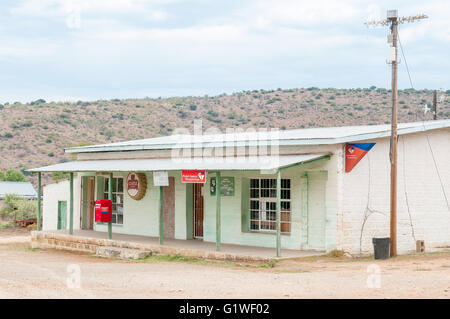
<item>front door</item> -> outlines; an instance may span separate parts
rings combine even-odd
[[[203,225],[204,209],[204,205],[203,190],[204,185],[202,184],[195,183],[193,188],[194,206],[194,238],[203,238]]]
[[[65,201],[58,201],[58,215],[57,228],[58,230],[62,229],[66,229],[67,215],[67,202]]]
[[[175,181],[174,177],[169,177],[169,186],[163,188],[163,200],[164,198],[163,205],[163,234],[164,238],[173,239],[175,236]]]
[[[88,225],[88,229],[92,230],[93,228],[94,223],[95,207],[95,201],[94,203],[95,197],[94,193],[95,191],[95,178],[90,178],[89,181],[89,210]]]
[[[94,201],[95,197],[94,198],[95,188],[95,177],[83,177],[82,182],[82,216],[81,214],[82,219],[81,224],[83,229],[93,230],[94,220],[94,205],[95,205]]]

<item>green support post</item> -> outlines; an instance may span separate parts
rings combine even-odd
[[[220,187],[221,183],[221,176],[220,172],[217,172],[216,175],[216,250],[220,252],[221,244],[221,191]]]
[[[164,230],[163,221],[163,186],[160,186],[159,199],[159,244],[162,245],[163,245],[163,228]]]
[[[277,172],[276,194],[276,239],[277,257],[281,257],[281,172],[279,169]]]
[[[73,221],[74,201],[73,182],[73,172],[70,172],[70,211],[69,230],[69,234],[72,235],[73,235]]]
[[[112,186],[113,182],[113,173],[111,173],[109,174],[108,189],[108,199],[112,201],[111,202],[113,201],[113,194],[112,196],[113,190]],[[108,225],[108,239],[112,239],[112,222],[109,222]]]
[[[37,216],[37,230],[40,231],[41,229],[41,218],[42,214],[41,209],[41,172],[38,172],[38,192],[37,197],[38,195],[37,202],[38,207]]]

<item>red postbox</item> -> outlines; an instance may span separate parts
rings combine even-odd
[[[96,200],[95,205],[95,222],[103,222],[108,223],[112,222],[112,205],[111,200],[106,199],[102,199],[100,200]]]

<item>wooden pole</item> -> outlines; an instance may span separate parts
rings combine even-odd
[[[434,90],[433,95],[433,119],[436,120],[437,120],[437,90]]]
[[[73,181],[73,172],[70,172],[70,210],[69,229],[69,234],[73,235],[73,224],[74,200]]]
[[[383,20],[366,22],[366,26],[377,25],[390,25],[391,34],[387,41],[392,43],[394,56],[391,61],[392,69],[392,114],[391,133],[390,154],[391,174],[390,187],[391,191],[390,198],[390,256],[393,257],[397,255],[397,101],[398,97],[397,86],[398,56],[397,52],[398,30],[398,23],[413,22],[417,20],[428,18],[426,15],[422,14],[414,16],[404,17],[398,18],[397,10],[388,10],[387,15],[387,19]]]
[[[394,258],[397,254],[397,138],[397,102],[398,98],[397,85],[397,73],[398,69],[397,58],[397,49],[398,27],[398,18],[394,16],[391,20],[392,45],[395,49],[395,54],[394,59],[392,62],[392,112],[391,135],[391,177],[390,186],[391,190],[390,199],[390,256]]]
[[[163,186],[160,186],[159,199],[159,244],[162,245],[163,245],[163,232],[164,228],[163,213]]]
[[[41,206],[41,172],[38,172],[38,192],[37,197],[38,195],[37,202],[38,207],[37,212],[37,230],[40,231],[41,229],[41,219],[42,215]]]
[[[220,252],[221,246],[221,187],[220,189],[221,181],[221,175],[219,171],[216,174],[216,250]]]
[[[277,257],[281,257],[281,172],[279,169],[277,172],[276,193],[276,239]]]
[[[113,201],[113,186],[112,188],[113,180],[113,173],[111,173],[109,174],[108,189],[108,199],[112,201],[111,202]],[[112,222],[109,222],[108,225],[108,239],[112,239]]]

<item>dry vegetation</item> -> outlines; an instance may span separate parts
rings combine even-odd
[[[0,169],[14,168],[23,171],[28,168],[71,160],[70,155],[64,155],[64,147],[111,142],[168,135],[176,128],[184,127],[192,130],[194,119],[203,119],[203,129],[214,126],[221,129],[232,127],[246,128],[250,127],[287,129],[351,125],[370,125],[390,123],[390,94],[389,90],[372,87],[364,89],[320,89],[316,88],[277,90],[262,90],[246,91],[229,95],[224,94],[219,96],[130,99],[122,100],[115,99],[86,102],[47,102],[40,100],[24,104],[18,102],[9,104],[0,105]],[[432,90],[409,90],[399,91],[399,122],[407,122],[433,118],[430,113],[424,116],[422,109],[425,102],[430,104],[432,100]],[[445,99],[439,105],[439,118],[450,118],[450,91],[443,93]]]

